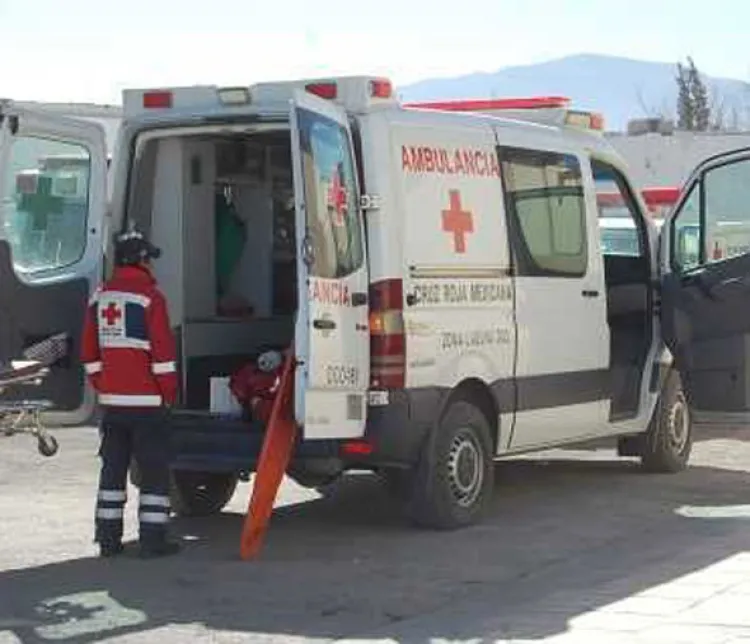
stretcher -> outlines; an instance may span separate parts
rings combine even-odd
[[[39,387],[48,375],[51,365],[65,357],[70,342],[64,333],[43,340],[24,351],[23,359],[14,360],[0,366],[0,394],[4,394],[9,387]],[[0,436],[8,437],[20,434],[27,434],[36,438],[39,453],[46,457],[54,456],[59,448],[57,439],[47,431],[44,425],[42,414],[53,406],[49,400],[30,398],[20,398],[0,401]]]

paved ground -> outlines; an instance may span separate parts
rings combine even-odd
[[[324,499],[290,484],[285,489],[261,561],[244,564],[237,559],[238,534],[249,486],[242,486],[228,511],[218,518],[178,522],[176,527],[187,543],[181,558],[147,563],[131,558],[114,561],[97,560],[91,543],[96,431],[87,428],[59,431],[63,450],[54,460],[43,460],[23,437],[0,441],[0,642],[244,642],[293,641],[494,642],[700,643],[750,642],[750,435],[708,433],[696,447],[693,468],[679,476],[646,476],[631,462],[614,458],[612,451],[552,453],[547,460],[524,460],[499,464],[497,497],[487,522],[474,528],[450,534],[419,532],[405,526],[380,487],[369,477],[357,476]]]

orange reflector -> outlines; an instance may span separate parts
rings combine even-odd
[[[341,449],[342,455],[355,456],[364,456],[372,454],[374,450],[373,445],[365,441],[350,441],[343,444]]]
[[[306,91],[322,98],[332,100],[337,98],[337,87],[336,83],[311,83],[306,85]]]
[[[147,109],[164,109],[171,108],[173,97],[172,92],[166,91],[154,91],[144,93],[143,98],[143,107]]]

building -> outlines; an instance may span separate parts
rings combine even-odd
[[[647,119],[638,121],[631,121],[627,132],[614,132],[605,134],[609,140],[629,164],[632,178],[640,186],[679,186],[687,179],[691,171],[703,160],[713,155],[743,147],[750,148],[750,131],[740,132],[691,132],[677,131],[670,122],[656,119]]]

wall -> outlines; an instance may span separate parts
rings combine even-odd
[[[742,147],[750,147],[750,132],[730,133],[698,133],[676,132],[670,135],[663,135],[654,133],[639,135],[629,135],[618,133],[610,133],[606,135],[609,141],[626,160],[630,167],[631,175],[637,186],[665,186],[680,185],[686,180],[693,169],[703,160],[712,155]]]

